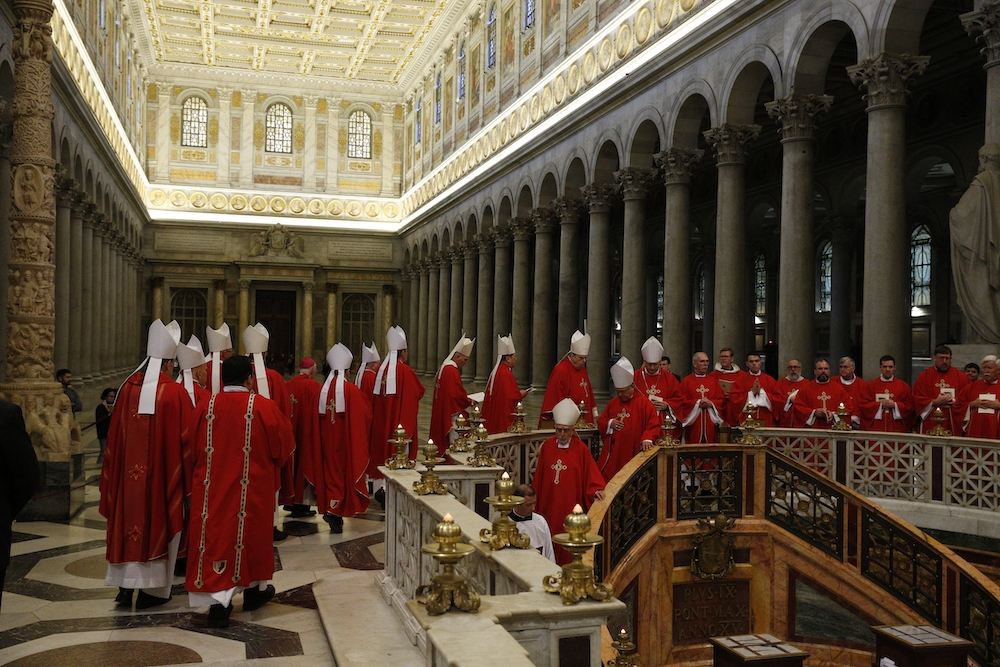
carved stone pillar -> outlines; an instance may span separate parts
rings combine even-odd
[[[55,339],[54,364],[57,369],[69,366],[70,337],[79,335],[79,331],[71,333],[70,326],[71,258],[72,252],[70,237],[72,201],[74,193],[72,179],[60,178],[58,183],[55,234],[57,241],[55,249]],[[80,373],[79,367],[71,369],[76,373]]]
[[[439,323],[436,352],[434,362],[435,367],[439,365],[448,357],[454,343],[451,339],[450,327],[451,321],[451,271],[453,250],[450,248],[441,253],[439,268],[438,299],[438,319]]]
[[[430,304],[430,276],[431,270],[430,263],[426,260],[419,263],[419,297],[418,320],[416,326],[416,343],[407,342],[410,350],[409,358],[417,371],[422,372],[427,369],[428,351],[430,346],[428,342],[428,335]]]
[[[112,287],[112,276],[110,228],[106,217],[102,215],[100,219],[102,228],[101,249],[101,263],[103,271],[101,278],[101,302],[99,326],[105,332],[109,331],[112,314],[113,298]],[[110,342],[106,334],[95,339],[98,344],[97,349],[99,354],[101,374],[108,375],[113,374]],[[169,304],[165,304],[162,312],[169,312]]]
[[[79,334],[81,338],[81,359],[79,373],[84,381],[92,379],[94,368],[93,358],[94,322],[93,316],[94,288],[94,230],[92,218],[83,214],[85,210],[82,192],[78,192],[74,198],[74,208],[73,215],[80,216],[82,231],[82,254],[83,274],[81,295],[82,305],[82,322]]]
[[[124,329],[124,320],[128,317],[125,286],[124,265],[122,259],[122,242],[119,235],[111,249],[113,258],[114,278],[114,309],[112,337],[113,361],[113,368],[117,371],[121,369],[124,364],[122,333]]]
[[[394,285],[388,284],[382,286],[382,302],[383,306],[381,316],[376,318],[376,330],[387,330],[393,323],[394,301],[396,297],[396,289]]]
[[[692,312],[690,254],[690,179],[692,166],[703,156],[703,151],[680,148],[670,148],[657,156],[657,164],[662,169],[665,186],[664,259],[664,279],[662,343],[665,355],[671,358],[673,370],[683,377],[689,373],[692,350]]]
[[[653,175],[650,170],[629,167],[614,174],[620,186],[624,205],[624,216],[622,290],[621,341],[621,354],[634,361],[640,357],[640,348],[646,337],[644,268],[646,264],[644,230],[646,201]]]
[[[212,318],[213,328],[219,328],[225,320],[225,304],[226,296],[225,292],[227,283],[226,280],[216,280],[213,285],[214,287],[214,305]]]
[[[477,337],[476,352],[463,369],[463,378],[468,381],[473,380],[479,370],[479,350],[484,347],[489,350],[491,346],[488,333],[492,328],[491,323],[488,330],[477,331],[478,314],[477,301],[477,286],[481,287],[477,281],[477,274],[478,270],[477,261],[479,249],[475,240],[470,239],[463,246],[464,275],[463,279],[462,314],[462,327],[468,335]],[[488,282],[490,301],[490,311],[492,311],[492,266]]]
[[[92,286],[89,312],[92,324],[90,328],[91,348],[91,373],[94,379],[103,378],[103,368],[100,357],[101,345],[100,335],[95,330],[101,321],[106,288],[103,261],[103,231],[101,227],[99,215],[94,204],[86,203],[84,218],[92,230]],[[153,310],[155,320],[157,316],[158,310]]]
[[[309,281],[303,283],[303,302],[302,325],[302,351],[300,355],[300,359],[313,356],[314,349],[313,332],[313,290],[315,286],[315,282]]]
[[[451,269],[450,273],[451,281],[450,287],[449,326],[449,345],[447,349],[450,350],[452,345],[457,341],[463,330],[463,307],[464,259],[465,249],[464,244],[457,244],[451,251]],[[474,330],[468,330],[470,337],[476,336]]]
[[[579,251],[579,233],[582,204],[581,200],[564,197],[555,201],[559,218],[560,232],[559,256],[558,307],[558,322],[556,338],[556,350],[568,342],[575,330],[579,328],[580,298]]]
[[[587,305],[587,331],[591,336],[591,345],[588,357],[588,363],[593,360],[592,368],[600,369],[600,372],[589,373],[595,396],[604,399],[608,394],[609,381],[608,374],[602,371],[609,365],[611,353],[612,314],[611,303],[610,233],[611,199],[617,189],[611,184],[601,185],[591,184],[580,188],[584,198],[587,203],[590,217]],[[569,351],[570,340],[559,338],[559,350]]]
[[[797,96],[793,95],[765,104],[768,114],[779,121],[783,154],[780,222],[781,220],[778,302],[778,341],[779,368],[789,359],[799,359],[804,366],[810,366],[814,357],[814,322],[815,258],[813,232],[815,142],[814,137],[815,119],[829,110],[832,100],[830,96]]]
[[[516,340],[524,341],[520,346],[519,360],[514,369],[514,375],[520,387],[528,384],[530,375],[532,347],[526,343],[532,339],[531,320],[531,251],[532,227],[530,219],[515,218],[511,220],[514,242],[514,253],[512,307],[512,332]]]
[[[553,253],[554,238],[558,223],[553,211],[546,209],[533,209],[532,216],[535,232],[534,294],[533,303],[531,385],[544,389],[555,362],[555,293],[553,282]]]
[[[424,357],[423,370],[431,374],[436,373],[437,366],[444,360],[438,359],[438,343],[440,304],[440,278],[441,260],[439,255],[435,255],[428,261],[428,300],[427,323],[427,335],[422,350]]]
[[[253,182],[253,175],[254,155],[256,138],[255,117],[255,107],[257,94],[255,90],[244,89],[240,91],[242,106],[239,185],[243,187],[251,187]]]
[[[303,96],[305,110],[303,164],[303,183],[306,188],[314,188],[316,183],[317,134],[316,112],[319,99],[319,95],[313,94],[308,94]]]
[[[330,349],[337,343],[337,324],[338,320],[337,318],[339,303],[339,285],[332,283],[328,283],[326,287],[327,289],[327,311],[326,346],[326,350]]]
[[[884,53],[848,68],[850,79],[865,91],[868,119],[865,220],[862,361],[863,377],[875,377],[879,370],[878,357],[889,353],[897,359],[897,376],[910,380],[910,254],[909,229],[905,214],[905,133],[906,87],[909,79],[924,73],[929,57],[895,56]]]
[[[476,324],[477,341],[475,375],[475,382],[481,383],[487,380],[491,371],[495,354],[495,330],[494,321],[496,289],[494,283],[495,272],[494,261],[494,235],[481,234],[476,237],[474,248],[479,252],[478,273],[478,284],[473,278],[473,283],[478,285],[478,308]],[[469,292],[469,275],[467,262],[466,285],[467,298]],[[469,308],[468,298],[465,306]]]
[[[968,34],[976,36],[983,45],[981,52],[986,59],[985,69],[987,74],[985,133],[985,143],[1000,143],[1000,66],[1000,6],[1000,2],[984,2],[978,10],[959,16]]]
[[[233,333],[233,338],[238,340],[238,354],[246,354],[242,338],[242,333],[249,325],[249,291],[251,280],[239,280],[239,320],[238,331]]]
[[[736,359],[744,359],[749,329],[746,307],[745,287],[746,279],[745,254],[745,144],[758,136],[761,127],[755,125],[725,125],[705,131],[705,138],[717,151],[718,187],[716,227],[715,303],[714,348],[733,347]],[[714,358],[713,350],[708,350],[709,358]]]
[[[420,276],[418,263],[415,261],[408,266],[408,273],[410,277],[410,291],[408,303],[409,316],[405,329],[407,336],[412,336],[416,341],[417,331],[419,327]],[[384,344],[380,339],[378,347],[381,350]],[[412,363],[416,366],[416,357],[414,357]]]
[[[232,141],[231,136],[231,105],[233,88],[219,86],[217,90],[217,97],[218,103],[217,134],[215,143],[217,154],[217,169],[216,182],[219,187],[230,187],[230,166]]]
[[[494,274],[493,329],[495,333],[505,336],[512,332],[511,323],[512,305],[512,275],[513,267],[512,230],[507,224],[495,228],[493,232],[493,243],[495,247],[494,263]],[[524,343],[528,342],[525,337]]]

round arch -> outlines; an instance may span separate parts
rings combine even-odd
[[[864,17],[855,5],[836,0],[819,6],[803,23],[793,41],[788,53],[785,71],[788,77],[788,88],[802,94],[823,94],[824,82],[829,63],[835,49],[847,33],[853,34],[858,61],[869,57],[869,29]]]
[[[780,63],[774,53],[767,45],[754,45],[737,58],[727,77],[722,106],[726,111],[722,122],[737,124],[752,124],[754,119],[754,111],[761,86],[770,77],[774,87],[774,99],[781,98],[784,94]]]

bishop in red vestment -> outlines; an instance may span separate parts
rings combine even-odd
[[[718,381],[724,393],[728,394],[734,383],[746,373],[734,364],[735,354],[732,348],[725,347],[719,350],[719,361],[710,374],[713,377]]]
[[[792,413],[785,410],[786,405],[790,405],[788,400],[791,395],[796,392],[808,382],[802,375],[802,366],[798,359],[790,359],[787,364],[787,375],[777,380],[779,404],[774,406],[778,426],[789,427],[792,420]]]
[[[375,382],[380,359],[374,340],[370,347],[362,344],[362,358],[355,379],[355,385],[360,388],[370,408],[373,407]]]
[[[443,457],[450,444],[451,436],[453,432],[453,421],[455,416],[470,406],[472,402],[464,387],[461,376],[461,370],[468,361],[475,341],[467,338],[463,335],[456,345],[448,359],[443,362],[436,376],[429,435],[438,448],[439,455]]]
[[[749,353],[746,359],[748,371],[741,373],[733,383],[728,394],[729,420],[730,425],[739,426],[745,418],[747,406],[751,409],[750,415],[753,419],[758,420],[766,427],[772,427],[778,424],[778,418],[785,399],[779,392],[777,381],[767,374],[761,371],[762,359],[758,353]]]
[[[944,418],[942,426],[954,435],[962,434],[963,414],[953,408],[959,394],[971,381],[965,373],[951,366],[951,349],[942,345],[934,349],[933,365],[920,373],[913,385],[912,392],[914,404],[916,425],[920,433],[928,433],[936,424],[932,417],[935,408],[941,407]]]
[[[217,329],[206,326],[206,338],[209,348],[209,362],[206,371],[206,380],[204,385],[213,395],[220,392],[222,387],[221,376],[221,363],[233,355],[233,344],[228,323],[223,322],[221,326]]]
[[[605,481],[589,449],[577,436],[574,426],[580,413],[570,399],[565,399],[553,408],[556,434],[541,445],[531,486],[537,491],[538,501],[536,511],[544,517],[549,525],[555,527],[556,533],[560,532],[566,517],[577,503],[586,510],[594,500],[603,500]],[[559,565],[571,562],[572,557],[564,548],[554,545],[556,561]]]
[[[376,381],[370,444],[369,477],[381,482],[383,478],[378,469],[392,453],[392,448],[388,441],[397,426],[401,425],[413,442],[410,447],[409,458],[414,459],[416,455],[417,429],[419,402],[424,395],[425,389],[413,370],[407,365],[408,353],[405,335],[401,327],[392,327],[387,335],[389,352],[379,368]]]
[[[250,391],[252,374],[250,362],[244,357],[232,357],[222,365],[223,392],[198,405],[191,422],[191,437],[195,461],[189,529],[189,554],[185,583],[191,606],[212,605],[209,616],[209,627],[226,627],[232,607],[231,599],[240,589],[244,589],[244,611],[256,609],[274,596],[274,586],[258,587],[274,575],[272,533],[276,474],[292,454],[294,439],[290,422],[275,402]]]
[[[654,336],[646,340],[641,349],[644,363],[634,374],[633,380],[637,391],[645,395],[657,411],[658,420],[662,422],[664,415],[668,412],[675,425],[672,435],[679,443],[683,433],[679,416],[683,399],[680,392],[680,381],[663,364],[663,346]]]
[[[895,432],[903,433],[908,432],[912,421],[914,410],[911,391],[906,382],[894,376],[895,368],[895,361],[893,357],[886,355],[880,359],[880,374],[878,379],[868,382],[861,396],[860,415],[862,429],[868,431]]]
[[[709,357],[703,352],[694,354],[693,363],[694,371],[680,382],[680,390],[683,398],[681,409],[685,443],[718,443],[718,426],[722,423],[726,408],[727,398],[717,380],[708,373]]]
[[[490,434],[505,433],[514,421],[517,404],[523,400],[528,390],[520,390],[512,370],[517,361],[516,351],[510,334],[506,337],[498,336],[498,357],[487,383],[482,409],[484,424]]]
[[[622,356],[610,370],[616,390],[616,396],[611,399],[597,421],[597,427],[602,439],[602,448],[598,463],[605,480],[610,481],[614,475],[641,451],[648,451],[660,437],[662,432],[656,410],[646,396],[637,391],[633,380],[635,371],[628,359]]]
[[[851,417],[853,428],[860,428],[861,421],[860,408],[867,382],[855,373],[856,364],[852,357],[846,356],[839,359],[839,376],[838,380],[850,399],[849,403],[845,405]]]
[[[589,335],[576,331],[572,338],[570,351],[554,368],[547,382],[541,408],[539,428],[546,422],[550,420],[553,407],[563,399],[568,398],[578,405],[583,402],[586,408],[585,420],[589,423],[594,423],[598,413],[586,365],[591,340]]]
[[[996,440],[1000,434],[1000,385],[998,381],[998,366],[996,357],[992,355],[986,357],[980,362],[982,377],[965,388],[959,396],[957,403],[964,412],[965,437],[989,439]]]
[[[794,428],[806,428],[827,429],[832,427],[837,420],[836,413],[842,403],[847,408],[851,399],[839,382],[831,382],[829,362],[822,359],[816,362],[814,370],[814,380],[804,383],[796,393],[790,394],[786,402],[786,412],[790,413],[788,426]]]
[[[307,357],[301,360],[298,375],[286,382],[285,387],[289,397],[290,415],[295,441],[295,450],[293,455],[294,485],[294,494],[290,517],[295,518],[304,518],[316,514],[310,507],[315,501],[316,469],[319,445],[319,436],[318,423],[315,416],[318,412],[320,385],[315,379],[317,367],[314,359]]]

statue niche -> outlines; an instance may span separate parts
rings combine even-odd
[[[302,239],[289,230],[285,229],[279,222],[267,229],[258,233],[251,234],[249,257],[264,256],[285,256],[297,258],[303,258],[302,245]]]

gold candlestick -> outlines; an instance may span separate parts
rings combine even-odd
[[[753,407],[748,403],[743,413],[744,417],[740,425],[742,429],[742,433],[738,443],[742,445],[763,445],[762,439],[754,434],[754,429],[762,425],[762,421],[753,417]]]
[[[935,423],[935,426],[928,431],[928,435],[939,436],[951,436],[952,434],[950,430],[944,428],[943,423],[945,419],[943,411],[940,407],[936,407],[932,413],[932,419]]]
[[[471,430],[469,422],[464,413],[459,413],[455,420],[454,428],[458,435],[456,439],[449,448],[452,453],[462,453],[469,452],[471,448],[469,437]]]
[[[572,554],[572,563],[563,565],[560,574],[554,576],[548,575],[543,578],[543,586],[546,592],[559,593],[564,605],[572,605],[587,597],[600,601],[609,601],[613,595],[613,589],[609,584],[596,581],[593,567],[582,563],[582,554],[604,541],[600,535],[589,534],[591,523],[589,516],[583,511],[580,505],[576,505],[572,513],[567,516],[564,523],[565,532],[552,537],[553,543],[563,547]]]
[[[574,427],[577,429],[583,429],[592,428],[592,424],[587,420],[586,416],[588,412],[585,402],[581,400],[577,406],[580,413],[580,415]]]
[[[617,651],[617,657],[608,661],[608,667],[636,667],[635,656],[637,652],[637,648],[635,643],[631,641],[631,638],[625,628],[622,628],[619,633],[615,641],[612,642],[612,647]]]
[[[408,447],[412,440],[408,438],[406,432],[400,423],[394,431],[394,437],[387,441],[394,446],[395,450],[393,456],[386,460],[385,465],[388,468],[393,470],[402,469],[413,469],[416,463],[408,457]]]
[[[515,412],[511,413],[514,418],[514,420],[507,430],[508,433],[522,434],[526,432],[525,420],[526,414],[522,402],[518,401],[516,404]]]
[[[413,490],[420,495],[436,494],[441,495],[447,495],[450,493],[446,486],[442,483],[439,477],[434,471],[434,467],[446,460],[438,456],[438,450],[432,439],[428,439],[427,444],[422,447],[421,450],[425,457],[423,463],[425,470],[421,472],[421,480],[413,482]]]
[[[480,599],[477,593],[471,589],[465,577],[455,572],[455,566],[461,559],[475,551],[475,547],[462,542],[462,529],[454,523],[450,514],[445,514],[443,521],[437,524],[433,532],[435,543],[422,545],[420,551],[431,556],[442,565],[443,571],[433,577],[431,584],[419,586],[416,590],[416,600],[425,605],[429,615],[441,615],[454,606],[466,612],[476,613],[480,606]]]
[[[496,466],[497,462],[487,451],[486,446],[488,442],[489,434],[484,424],[480,423],[473,432],[472,436],[475,442],[473,456],[469,459],[467,464],[474,467],[487,467]]]
[[[833,430],[848,431],[852,431],[851,419],[844,403],[840,403],[836,412],[838,420],[832,427]]]
[[[497,513],[490,529],[483,528],[480,533],[481,542],[489,543],[491,550],[499,550],[508,546],[525,549],[531,548],[530,537],[518,531],[515,522],[508,517],[510,511],[517,505],[524,502],[524,497],[513,495],[515,486],[506,470],[495,484],[495,491],[496,495],[485,498],[485,502],[493,507]]]
[[[672,432],[675,427],[675,423],[670,415],[670,411],[665,411],[661,426],[663,434],[656,442],[657,445],[662,446],[674,446],[679,444],[674,438]]]

